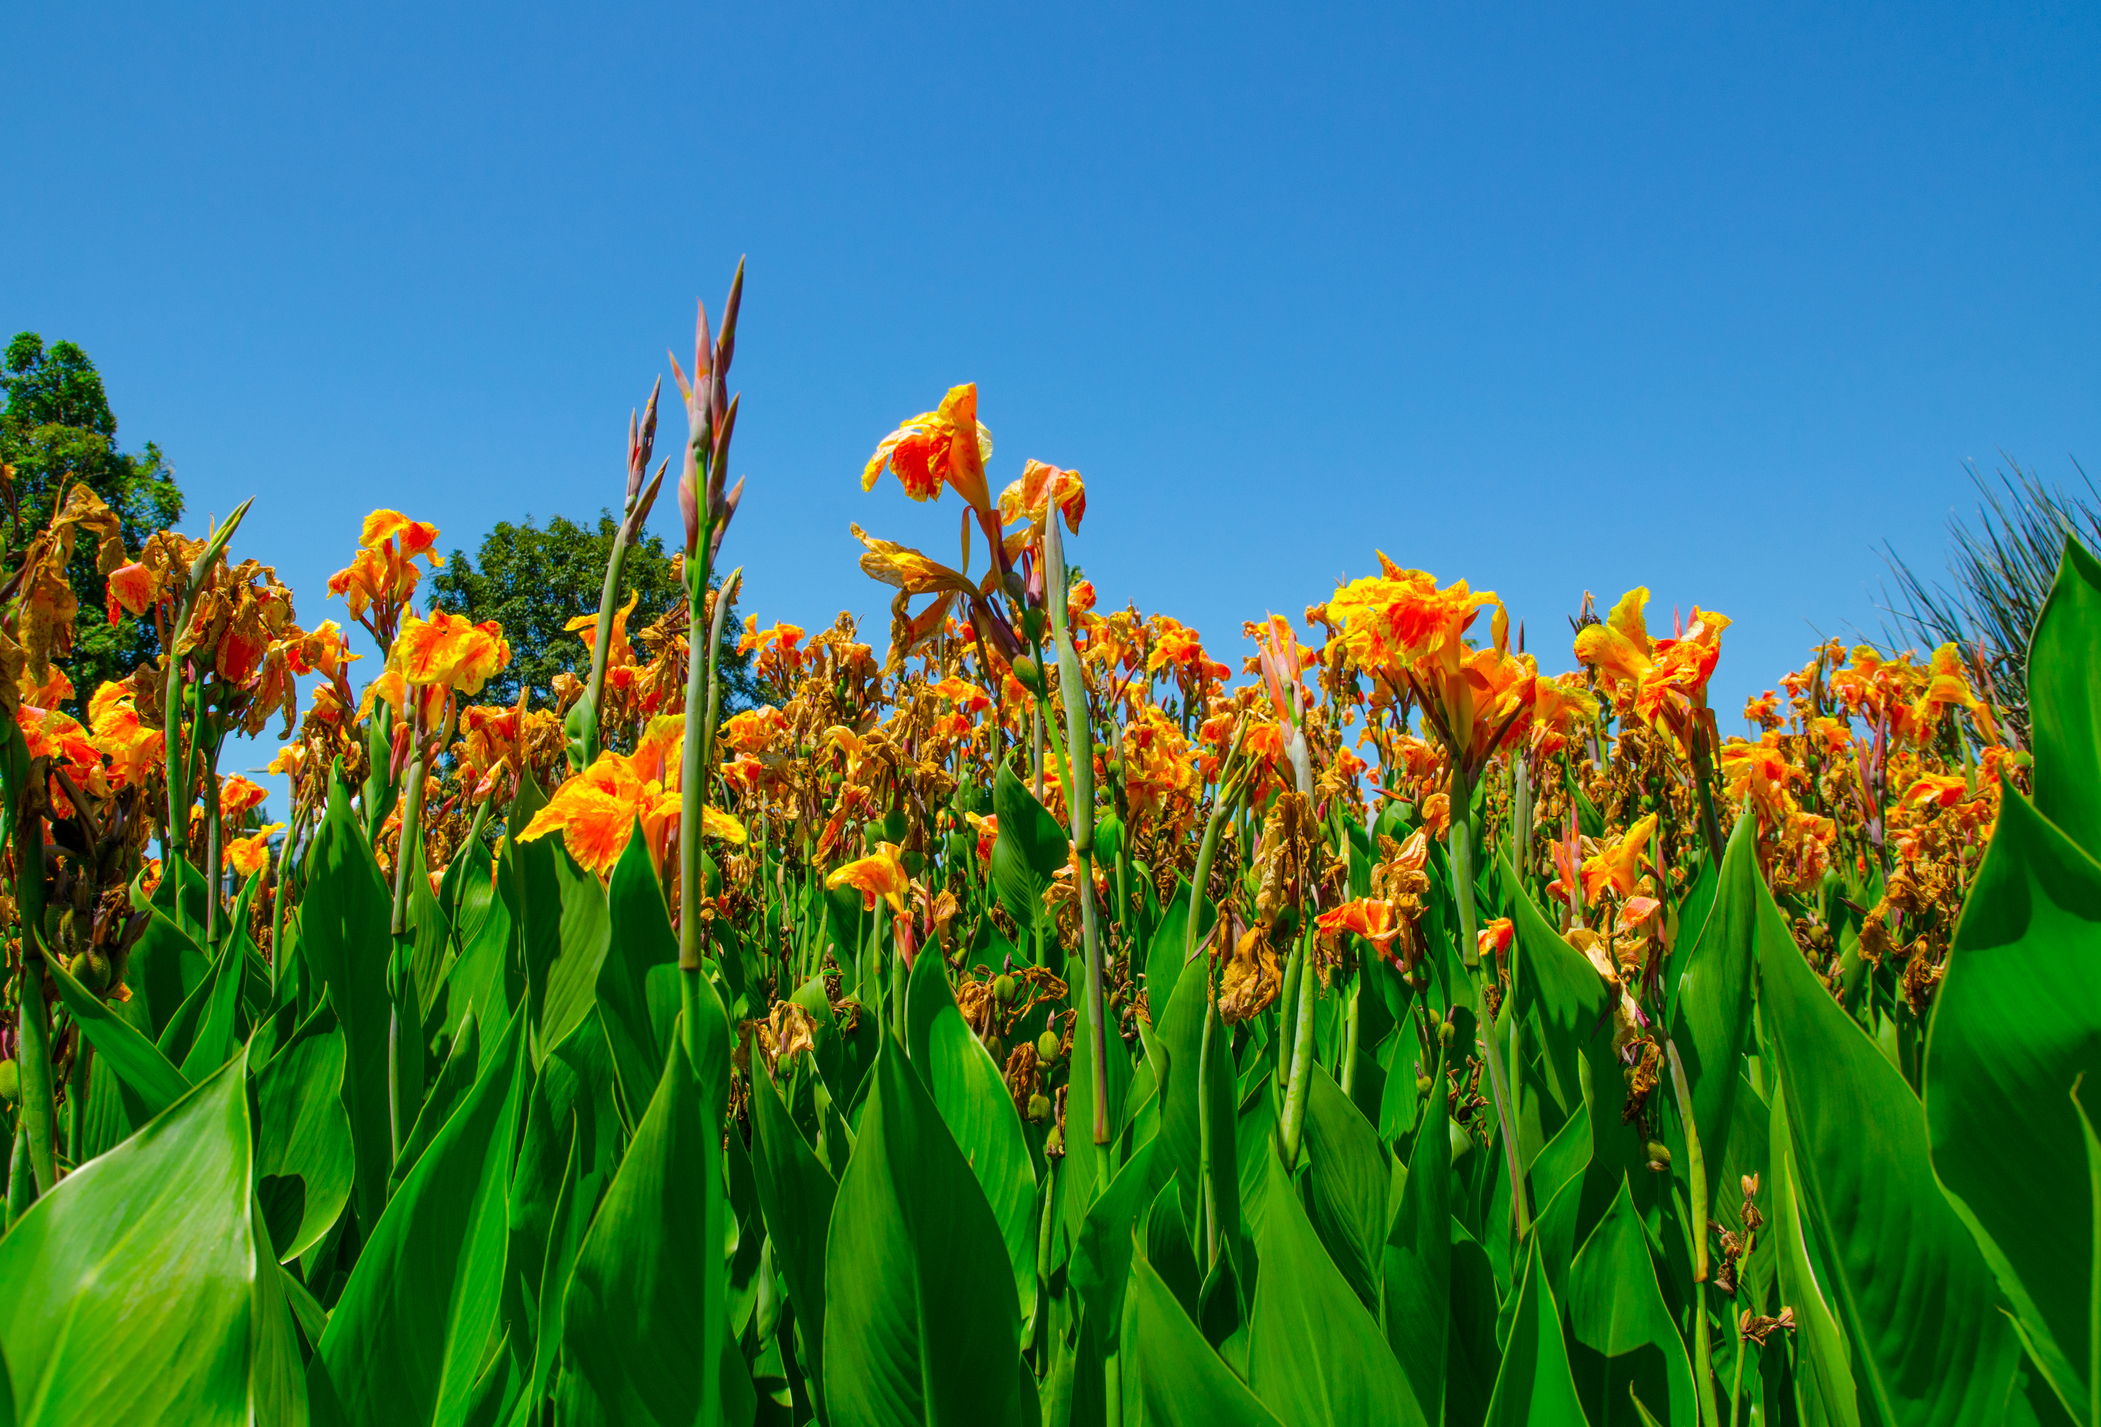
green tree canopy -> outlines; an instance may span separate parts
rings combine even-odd
[[[49,522],[64,484],[82,480],[121,518],[123,543],[134,555],[152,532],[175,524],[185,506],[172,469],[157,445],[149,442],[139,454],[123,454],[115,444],[118,424],[95,366],[80,346],[62,340],[46,347],[39,333],[22,332],[8,342],[0,375],[6,405],[0,409],[0,463],[9,468],[5,491],[10,566],[31,536]],[[105,592],[93,542],[81,542],[72,560],[71,583],[80,604],[76,650],[67,667],[82,705],[103,680],[122,677],[160,652],[152,622],[122,614],[114,627],[104,622]]]
[[[495,704],[515,701],[522,686],[544,701],[556,675],[566,671],[587,680],[591,652],[581,635],[564,631],[571,618],[597,613],[607,562],[619,527],[615,516],[603,509],[593,529],[558,514],[539,527],[530,516],[520,523],[500,522],[484,537],[473,559],[457,548],[430,580],[431,599],[439,607],[477,622],[497,620],[513,650],[512,664],[486,686],[482,699]],[[630,638],[685,597],[662,537],[651,534],[641,537],[627,554],[618,602],[638,593],[637,606],[626,627]],[[726,710],[745,706],[753,697],[748,657],[735,654],[740,628],[732,607],[720,660]]]

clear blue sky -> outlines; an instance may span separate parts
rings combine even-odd
[[[952,557],[958,512],[858,490],[862,460],[894,422],[975,379],[1002,484],[1032,455],[1085,473],[1091,509],[1073,550],[1110,602],[1176,613],[1237,658],[1241,620],[1302,607],[1376,564],[1373,552],[1503,592],[1549,670],[1568,667],[1566,618],[1583,594],[1650,584],[1661,619],[1696,602],[1734,616],[1716,689],[1727,729],[1742,698],[1799,662],[1813,633],[1872,624],[1882,538],[1937,567],[1947,513],[1970,502],[1962,462],[2012,456],[2054,478],[2101,457],[2097,11],[2070,6],[1554,6],[988,7],[273,6],[10,7],[1,19],[9,207],[0,231],[0,326],[80,341],[104,370],[127,444],[162,442],[202,517],[260,495],[237,550],[278,564],[311,624],[368,508],[398,506],[470,550],[492,521],[618,504],[626,418],[744,253],[751,263],[734,383],[745,394],[733,468],[751,479],[726,557],[750,567],[745,608],[815,626],[851,607],[881,646],[887,592],[859,575],[848,521]]]

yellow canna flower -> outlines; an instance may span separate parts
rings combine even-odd
[[[849,885],[863,894],[863,910],[873,910],[879,898],[887,901],[897,913],[905,910],[905,896],[910,890],[910,879],[899,857],[900,849],[895,843],[881,842],[875,853],[842,866],[826,877],[826,889]]]
[[[872,489],[887,465],[910,497],[920,502],[937,499],[944,485],[950,486],[989,522],[992,516],[983,463],[992,455],[992,436],[977,419],[977,391],[973,382],[950,388],[937,410],[912,417],[883,439],[863,470],[863,490]]]

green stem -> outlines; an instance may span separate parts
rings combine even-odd
[[[1318,975],[1306,956],[1312,933],[1310,926],[1293,950],[1293,960],[1300,964],[1296,1025],[1292,1039],[1290,1075],[1280,1126],[1280,1139],[1286,1170],[1296,1166],[1313,1056],[1313,1025]]]
[[[56,1182],[55,1143],[55,1100],[50,1059],[49,1019],[44,999],[41,955],[44,913],[43,824],[41,814],[18,812],[15,822],[16,898],[20,919],[23,965],[19,980],[18,1054],[22,1116],[27,1125],[30,1163],[38,1193],[48,1193]]]
[[[1709,1211],[1703,1152],[1693,1112],[1693,1100],[1681,1059],[1673,1041],[1666,1038],[1663,1043],[1671,1074],[1686,1143],[1686,1168],[1689,1184],[1690,1209],[1694,1239],[1695,1281],[1703,1283],[1709,1278],[1709,1255],[1707,1243],[1708,1215]]]
[[[85,1112],[88,1102],[93,1048],[84,1034],[77,1032],[69,1089],[69,1161],[76,1168],[85,1161]]]
[[[1487,1001],[1485,977],[1479,955],[1477,910],[1475,904],[1469,779],[1455,759],[1449,792],[1451,815],[1449,843],[1453,888],[1459,918],[1462,957],[1473,983],[1479,1042],[1486,1063],[1494,1106],[1505,1150],[1511,1187],[1511,1202],[1518,1236],[1521,1240],[1530,1227],[1517,1133],[1503,1063]]]
[[[1347,1029],[1346,1044],[1339,1082],[1339,1087],[1347,1099],[1352,1096],[1360,1040],[1361,1006],[1365,978],[1369,973],[1369,963],[1360,962],[1357,975],[1352,985],[1347,1014]]]
[[[181,732],[182,692],[181,663],[178,651],[183,633],[187,630],[204,576],[224,550],[253,501],[243,501],[211,535],[205,547],[191,564],[182,587],[177,619],[169,626],[163,696],[168,814],[167,836],[164,848],[170,862],[186,853],[189,780],[182,776],[189,766],[183,756]],[[200,731],[193,730],[192,750]]]
[[[216,944],[219,906],[224,889],[221,846],[223,836],[219,781],[216,774],[216,764],[220,749],[220,738],[214,737],[205,756],[204,779],[204,794],[206,825],[206,881],[211,891],[206,904],[205,944],[208,949]],[[195,742],[204,742],[200,734]]]
[[[1708,1284],[1703,1281],[1696,1283],[1694,1308],[1697,1327],[1696,1340],[1697,1361],[1695,1365],[1701,1418],[1706,1427],[1720,1427],[1718,1407],[1715,1398],[1715,1386],[1712,1360],[1711,1333],[1706,1304]]]
[[[703,895],[701,849],[707,778],[704,769],[704,727],[711,649],[695,638],[705,626],[712,523],[703,523],[696,549],[688,553],[686,574],[689,606],[689,653],[681,773],[680,882],[680,968],[689,981],[700,973],[704,943],[699,907]],[[690,984],[683,993],[689,1000],[698,992]]]
[[[1214,1137],[1209,1088],[1211,1059],[1218,1020],[1216,992],[1208,962],[1204,970],[1207,985],[1205,1020],[1199,1058],[1197,1095],[1199,1126],[1199,1163],[1201,1227],[1207,1273],[1217,1265],[1220,1251],[1219,1213],[1213,1175]]]

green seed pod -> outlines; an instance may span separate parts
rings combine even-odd
[[[1415,1083],[1416,1091],[1419,1096],[1425,1096],[1429,1094],[1434,1084],[1432,1078],[1425,1074],[1418,1073]]]
[[[1671,1165],[1671,1155],[1667,1146],[1657,1141],[1652,1141],[1647,1144],[1648,1166],[1652,1171],[1667,1172]]]
[[[14,1059],[0,1060],[0,1102],[12,1104],[19,1100],[19,1065]]]
[[[1036,1048],[1039,1059],[1046,1062],[1055,1062],[1061,1057],[1062,1039],[1054,1032],[1046,1030],[1037,1039]]]
[[[1003,974],[993,980],[993,995],[996,1003],[1002,1006],[1010,1005],[1014,1001],[1017,991],[1017,985],[1014,976]]]
[[[1042,679],[1041,672],[1036,663],[1030,656],[1020,655],[1015,658],[1012,665],[1012,671],[1017,682],[1032,692],[1041,692]]]
[[[1451,1021],[1445,1021],[1440,1024],[1438,1032],[1439,1039],[1442,1044],[1450,1044],[1455,1034],[1455,1027]]]
[[[1050,1098],[1039,1093],[1031,1096],[1028,1104],[1027,1117],[1030,1121],[1040,1123],[1049,1118],[1052,1108]]]
[[[903,843],[909,831],[909,817],[903,809],[894,809],[885,816],[883,823],[883,839],[894,844]]]
[[[107,956],[98,950],[77,954],[67,960],[67,970],[85,989],[99,996],[109,983],[110,964]]]

